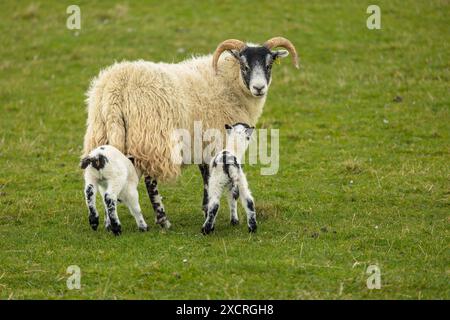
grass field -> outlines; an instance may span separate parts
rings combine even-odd
[[[449,159],[450,6],[448,1],[376,1],[381,9],[381,30],[366,29],[367,7],[372,1],[271,1],[263,2],[237,1],[130,1],[122,3],[79,1],[82,23],[80,32],[66,29],[66,8],[72,1],[1,1],[0,15],[0,298],[103,299],[243,299],[247,298],[326,299],[450,299],[449,211]],[[82,173],[78,166],[86,120],[84,94],[92,77],[102,68],[120,60],[180,61],[192,54],[209,54],[223,39],[232,38],[260,42],[280,34],[294,41],[301,59],[301,71],[295,70],[287,60],[273,70],[273,82],[259,127],[280,129],[280,171],[274,176],[260,176],[260,165],[245,167],[256,202],[259,225],[258,234],[250,235],[244,225],[230,227],[226,207],[221,208],[215,233],[205,238],[199,231],[204,220],[201,211],[202,182],[197,166],[188,167],[177,182],[160,186],[173,228],[166,233],[153,224],[149,233],[139,233],[125,206],[118,209],[124,229],[121,237],[90,229],[82,192]],[[66,289],[66,268],[78,264],[82,273],[80,290]],[[368,290],[366,268],[376,264],[381,270],[381,290]],[[153,213],[142,183],[140,187],[141,202],[147,222],[153,221]]]

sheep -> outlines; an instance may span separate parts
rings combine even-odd
[[[242,204],[247,214],[247,223],[249,232],[255,232],[257,228],[254,200],[249,189],[247,180],[242,168],[242,158],[248,146],[250,138],[253,132],[254,128],[244,123],[238,123],[231,126],[227,124],[225,126],[227,133],[227,144],[225,149],[221,151],[212,158],[210,165],[211,171],[208,185],[208,189],[209,201],[208,199],[206,218],[202,228],[202,233],[206,235],[213,231],[216,217],[220,203],[220,198],[225,188],[228,189],[227,197],[230,210],[230,221],[232,225],[236,225],[240,222],[237,213],[237,200],[240,195]]]
[[[141,174],[135,168],[131,160],[114,147],[109,145],[103,145],[90,152],[86,157],[81,160],[80,166],[84,170],[85,187],[84,191],[86,203],[89,213],[89,222],[93,230],[97,230],[99,223],[99,216],[95,204],[97,191],[99,190],[103,198],[105,209],[105,228],[113,232],[114,235],[121,235],[121,224],[116,211],[117,201],[122,202],[127,206],[134,217],[140,231],[147,231],[148,227],[143,217],[139,203],[139,197],[137,189],[139,179]]]
[[[224,124],[241,122],[255,125],[263,110],[271,80],[272,63],[291,54],[294,64],[298,69],[298,56],[294,46],[287,38],[275,37],[260,45],[250,44],[234,39],[226,40],[219,44],[213,55],[200,56],[174,64],[139,61],[117,63],[101,71],[98,77],[93,80],[87,94],[87,106],[88,116],[82,157],[100,145],[112,145],[125,154],[132,155],[135,159],[135,166],[144,173],[146,188],[156,215],[156,223],[166,228],[170,225],[159,195],[157,182],[176,178],[180,173],[180,165],[170,159],[174,143],[171,138],[172,130],[183,128],[193,132],[194,121],[201,121],[204,128],[223,128]],[[204,184],[203,211],[208,203],[207,185],[209,172],[209,158],[204,160],[199,166]],[[288,50],[271,50],[278,47],[282,47]]]

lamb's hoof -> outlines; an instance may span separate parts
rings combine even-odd
[[[231,225],[234,226],[238,225],[239,224],[239,220],[237,219],[232,218],[230,221]]]
[[[109,224],[105,224],[105,230],[109,232],[111,231],[111,225]]]
[[[145,232],[149,231],[149,227],[146,225],[144,226],[139,226],[139,231],[144,232]]]
[[[97,230],[99,223],[99,218],[94,216],[89,216],[89,221],[91,228],[95,231]]]
[[[257,226],[255,222],[254,224],[250,224],[248,227],[248,231],[251,233],[255,233],[257,229]]]
[[[111,224],[111,229],[112,233],[116,236],[119,236],[121,233],[121,225],[119,224]]]
[[[203,226],[201,232],[203,233],[201,234],[207,235],[214,231],[214,226],[213,226],[209,224]]]

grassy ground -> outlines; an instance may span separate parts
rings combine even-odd
[[[449,298],[449,60],[449,1],[377,1],[382,11],[382,30],[369,31],[366,27],[368,1],[271,1],[254,3],[231,1],[212,2],[132,1],[120,3],[81,1],[82,27],[81,32],[66,30],[66,8],[73,1],[1,1],[0,18],[0,298],[146,298],[277,298],[386,299]],[[82,179],[78,164],[85,124],[84,95],[89,81],[102,68],[120,59],[179,61],[192,54],[210,53],[221,40],[233,37],[259,43],[274,35],[283,35],[296,43],[303,67],[297,72],[286,60],[274,69],[274,78],[260,126],[280,129],[280,170],[275,176],[260,176],[260,166],[246,167],[256,201],[260,227],[256,235],[248,235],[245,226],[230,227],[226,210],[222,207],[214,235],[201,236],[201,180],[197,167],[189,167],[178,181],[161,187],[173,229],[165,233],[153,225],[149,233],[139,233],[125,207],[118,210],[125,229],[122,237],[114,237],[102,230],[94,233],[89,227],[82,192]],[[82,270],[81,290],[66,289],[66,267],[77,264]],[[374,263],[381,269],[382,289],[368,290],[366,268]],[[141,201],[147,221],[153,221],[153,213],[142,185]]]

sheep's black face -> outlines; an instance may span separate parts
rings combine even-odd
[[[273,63],[276,59],[285,57],[289,54],[286,50],[272,51],[262,46],[249,46],[240,52],[232,52],[235,58],[239,60],[240,64],[241,77],[244,84],[253,96],[258,97],[264,97],[266,94],[271,81],[271,71]]]

